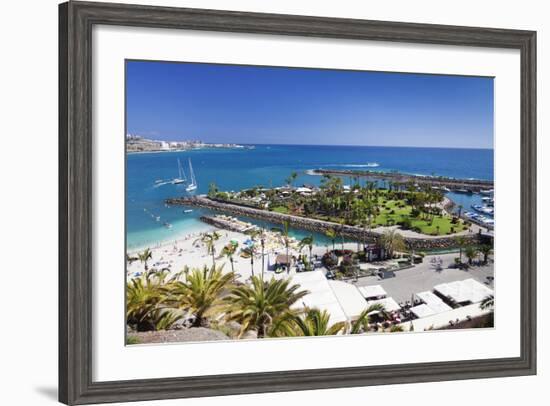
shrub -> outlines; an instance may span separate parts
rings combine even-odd
[[[344,266],[348,266],[353,265],[353,261],[352,257],[348,255],[343,258],[341,265]]]
[[[342,261],[340,265],[340,270],[344,275],[349,276],[353,276],[355,273],[356,268],[358,270],[354,263],[353,258],[350,256],[345,256]]]
[[[218,192],[217,194],[216,192],[215,198],[221,200],[229,200],[229,196],[228,193],[224,192]]]
[[[330,269],[338,264],[338,259],[336,255],[332,252],[329,252],[324,254],[322,258],[322,262],[324,266]]]
[[[362,262],[366,262],[367,257],[365,252],[363,251],[361,251],[357,253],[357,259]]]
[[[140,339],[136,336],[128,335],[126,338],[126,343],[127,345],[140,344]]]
[[[353,251],[348,249],[343,249],[345,250],[340,249],[336,249],[332,252],[338,257],[345,256],[351,256],[353,253]]]
[[[408,218],[406,218],[396,224],[400,225],[403,229],[410,229],[412,227],[412,223],[410,219]]]

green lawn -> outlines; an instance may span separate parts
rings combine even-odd
[[[462,220],[453,225],[451,216],[442,216],[440,215],[427,218],[425,214],[415,217],[411,217],[412,206],[408,205],[405,200],[387,200],[385,193],[381,192],[378,201],[378,206],[380,210],[380,214],[373,218],[372,227],[395,225],[407,219],[410,220],[411,230],[417,228],[420,233],[428,235],[446,235],[460,232],[469,229]],[[320,215],[313,215],[313,217],[323,220],[339,223],[341,219],[337,217]],[[270,209],[274,212],[285,214],[289,214],[290,210],[283,205],[279,205]]]
[[[436,216],[431,219],[425,219],[421,216],[415,218],[411,217],[412,207],[406,204],[405,200],[387,200],[380,198],[380,213],[373,221],[373,226],[388,226],[388,219],[391,223],[396,224],[408,218],[411,220],[411,228],[418,227],[423,234],[438,235],[443,235],[451,233],[451,227],[454,227],[454,233],[468,229],[461,220],[459,224],[452,224],[450,216]]]
[[[290,213],[289,212],[288,208],[284,206],[278,206],[273,208],[272,207],[272,211],[279,213],[286,214]]]

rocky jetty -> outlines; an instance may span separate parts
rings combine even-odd
[[[292,227],[325,234],[327,230],[332,229],[345,237],[361,241],[376,241],[382,236],[383,232],[372,230],[366,230],[357,226],[343,225],[327,221],[279,213],[220,201],[203,196],[194,196],[190,197],[173,198],[165,200],[167,204],[200,207],[228,214],[258,219],[279,224],[287,222]],[[452,235],[444,236],[407,236],[403,238],[410,249],[419,250],[431,250],[455,248],[459,246],[457,237]],[[460,236],[466,240],[466,244],[477,244],[484,243],[486,236],[475,233]],[[209,218],[207,222],[212,223]]]
[[[406,174],[395,172],[389,172],[361,170],[320,169],[316,169],[311,172],[318,175],[330,175],[354,177],[365,177],[374,180],[387,180],[404,185],[411,183],[422,185],[427,185],[440,188],[445,187],[455,190],[466,190],[470,192],[478,192],[482,190],[490,189],[494,189],[494,182],[489,180],[469,179],[463,179],[443,177]]]

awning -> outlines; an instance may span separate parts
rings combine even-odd
[[[300,285],[299,291],[305,290],[310,292],[300,300],[292,305],[291,308],[296,309],[300,309],[305,307],[312,308],[316,308],[322,311],[325,310],[330,314],[330,324],[348,320],[346,315],[343,310],[329,285],[327,280],[322,271],[315,271],[298,273],[292,276],[292,283]]]
[[[309,293],[290,307],[294,309],[299,309],[305,307],[326,310],[330,315],[330,324],[342,321],[350,321],[359,316],[362,311],[366,309],[368,305],[357,288],[353,285],[339,281],[328,281],[322,271],[317,271],[303,272],[292,275],[292,283],[301,285],[299,290],[307,290]]]
[[[370,300],[379,299],[383,298],[387,296],[386,292],[381,285],[374,285],[372,286],[363,286],[358,288],[361,293],[365,299]]]
[[[420,318],[431,316],[436,314],[436,312],[429,307],[429,306],[425,304],[421,304],[413,307],[409,310],[417,317]]]
[[[483,284],[471,278],[465,280],[442,284],[434,286],[434,290],[457,303],[469,302],[474,303],[479,303],[488,296],[494,295],[494,291]]]
[[[369,306],[375,304],[380,304],[384,306],[384,310],[391,312],[400,310],[401,308],[399,305],[393,298],[389,297],[390,298],[384,298],[382,299],[369,301],[367,302]]]
[[[367,303],[355,285],[340,281],[331,281],[328,282],[340,305],[348,319],[356,319],[367,307]]]
[[[442,301],[438,296],[433,293],[429,291],[421,292],[415,295],[420,299],[429,307],[435,312],[433,313],[439,313],[447,311],[452,310],[452,308]]]

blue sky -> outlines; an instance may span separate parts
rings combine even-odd
[[[198,139],[208,142],[222,142],[260,144],[368,145],[470,148],[493,148],[493,78],[349,71],[180,63],[127,61],[127,132],[155,139],[172,140]]]

